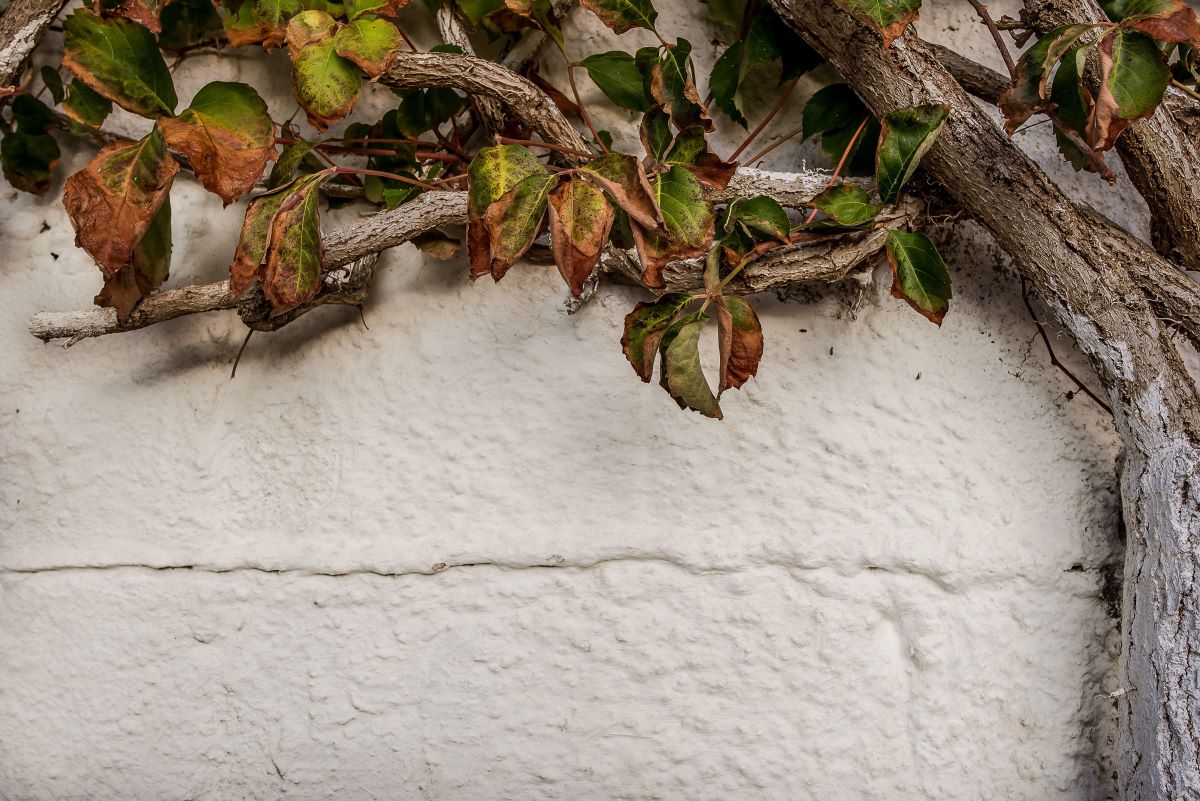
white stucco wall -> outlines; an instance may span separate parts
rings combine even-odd
[[[553,267],[520,266],[500,285],[467,282],[463,263],[427,262],[410,246],[387,253],[362,324],[353,309],[322,309],[276,335],[254,337],[233,381],[228,371],[245,331],[231,314],[189,319],[63,349],[33,340],[24,329],[33,311],[86,306],[100,284],[95,268],[73,242],[56,190],[46,201],[5,194],[0,295],[0,799],[626,799],[1098,799],[1109,793],[1116,623],[1101,596],[1103,567],[1119,559],[1114,436],[1103,415],[1049,364],[1011,278],[982,239],[950,243],[957,300],[941,331],[887,295],[887,280],[868,288],[854,317],[840,291],[787,302],[758,298],[768,345],[760,376],[727,400],[723,424],[679,412],[659,388],[639,384],[619,351],[620,324],[636,293],[615,287],[570,318]],[[182,176],[175,189],[175,285],[217,279],[226,268],[244,207],[228,209]],[[920,32],[994,62],[958,3],[928,6]],[[1124,193],[1052,165],[1057,176],[1134,228],[1143,223]],[[664,30],[709,41],[691,3],[664,9]],[[286,79],[264,79],[251,58],[227,68],[285,103]],[[214,75],[214,60],[194,59],[178,75],[183,100]],[[575,19],[581,49],[608,49],[610,40],[589,19]],[[812,149],[780,148],[770,166],[793,169]],[[603,123],[628,137],[634,123],[615,114]],[[82,148],[64,160],[76,170],[91,152]],[[1046,129],[1026,137],[1044,150]]]

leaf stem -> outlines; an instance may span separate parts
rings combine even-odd
[[[511,144],[546,149],[580,157],[590,159],[594,158],[593,154],[581,151],[565,146],[533,140],[519,139],[502,136],[498,136],[497,140],[504,144]]]
[[[738,157],[756,138],[780,111],[798,84],[798,79],[794,79],[785,90],[771,109],[755,128],[748,135],[727,160],[731,162],[736,161]]]
[[[856,143],[871,119],[871,115],[867,115],[863,120],[847,145],[826,186],[826,190],[834,185],[847,161],[850,154],[855,148]],[[805,221],[805,225],[811,223],[818,212],[818,208],[813,207]]]
[[[435,189],[433,185],[408,177],[388,172],[370,169],[338,166],[333,169],[333,174],[340,175],[355,175],[374,176],[397,181],[429,190]]]
[[[567,64],[567,77],[576,103],[580,111],[580,116],[591,132],[596,143],[602,148],[605,153],[609,152],[608,148],[601,139],[598,132],[591,119],[581,99],[574,76],[574,66],[564,51],[560,51]]]

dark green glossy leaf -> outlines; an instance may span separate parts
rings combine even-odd
[[[143,26],[121,18],[101,19],[85,9],[79,9],[64,21],[63,65],[95,91],[131,112],[150,118],[173,114],[177,101],[172,79],[153,35]]]
[[[876,158],[876,170],[881,198],[885,204],[895,203],[898,199],[902,188],[916,169],[922,157],[932,145],[949,115],[949,106],[931,104],[896,110],[884,117]]]
[[[44,84],[51,95],[55,105],[61,103],[65,96],[65,87],[61,75],[58,70],[48,65],[41,67],[40,75]]]
[[[748,198],[738,198],[730,202],[723,215],[723,233],[733,233],[735,226],[742,228],[747,235],[756,241],[771,239],[787,241],[791,227],[787,214],[777,201],[767,195]]]
[[[670,129],[669,116],[660,106],[654,106],[647,111],[643,117],[640,130],[642,144],[648,156],[660,164],[665,158],[667,151],[672,146],[673,135]]]
[[[591,78],[610,100],[622,107],[635,111],[645,111],[651,107],[651,102],[645,90],[644,77],[638,68],[632,55],[618,50],[590,55],[581,62]]]
[[[1120,133],[1135,120],[1150,116],[1160,103],[1171,78],[1170,72],[1162,52],[1154,40],[1139,32],[1119,29],[1104,36],[1097,49],[1101,76],[1101,82],[1088,123],[1088,142],[1099,150],[1106,150],[1112,147]]]
[[[892,291],[893,296],[904,299],[915,309],[930,320],[940,326],[948,309],[952,293],[950,275],[933,242],[923,233],[888,230],[886,248],[894,279]]]
[[[108,116],[112,111],[113,105],[111,101],[94,91],[87,84],[75,78],[68,86],[62,104],[63,111],[72,121],[72,126],[82,130],[98,130]]]

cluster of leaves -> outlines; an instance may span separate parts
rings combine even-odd
[[[544,234],[569,291],[580,298],[606,246],[637,250],[645,287],[663,292],[669,261],[704,259],[703,292],[669,292],[629,313],[622,345],[637,374],[647,382],[660,362],[660,383],[681,406],[720,418],[719,396],[756,374],[764,345],[761,327],[752,306],[735,292],[737,275],[767,250],[873,230],[881,211],[894,202],[946,118],[942,107],[907,109],[877,121],[843,83],[834,82],[815,93],[804,108],[804,135],[818,137],[843,174],[877,175],[876,187],[831,182],[799,224],[771,197],[740,198],[718,208],[711,199],[729,183],[738,164],[715,153],[708,139],[717,124],[697,89],[691,42],[663,38],[651,0],[581,0],[617,34],[640,28],[654,33],[659,46],[595,54],[576,63],[616,105],[641,114],[639,155],[615,151],[609,134],[597,130],[589,154],[552,146],[539,158],[537,142],[504,138],[469,155],[458,132],[464,99],[449,88],[400,91],[398,105],[373,124],[353,122],[338,139],[305,139],[290,123],[276,124],[255,89],[242,83],[211,82],[182,111],[163,54],[215,43],[289,48],[294,95],[312,127],[321,133],[354,109],[364,79],[386,72],[405,38],[394,17],[408,0],[218,0],[102,0],[65,20],[63,70],[42,69],[41,80],[62,115],[27,91],[13,99],[0,148],[4,173],[15,187],[42,195],[61,153],[51,130],[65,125],[75,132],[97,133],[115,105],[153,122],[145,137],[109,144],[65,183],[63,200],[82,247],[95,259],[105,278],[96,302],[126,316],[167,278],[171,251],[170,188],[183,163],[227,205],[251,191],[274,159],[265,190],[250,201],[230,269],[230,292],[238,298],[258,286],[272,316],[312,301],[320,291],[323,253],[319,220],[323,186],[350,183],[371,202],[394,208],[438,182],[464,178],[468,188],[467,246],[472,278],[488,274],[498,281]],[[752,111],[744,87],[772,74],[780,87],[818,66],[821,60],[760,4],[743,0],[706,0],[711,18],[732,36],[708,79],[715,108],[744,128]],[[950,276],[932,244],[923,234],[896,230],[885,235],[896,294],[939,325],[950,299]],[[567,56],[549,0],[447,0],[479,28],[498,38],[532,27],[544,30]],[[700,368],[698,339],[710,314],[716,317],[720,372],[711,386]],[[586,111],[546,84],[563,109],[590,124]],[[365,167],[338,166],[333,154],[361,160]]]

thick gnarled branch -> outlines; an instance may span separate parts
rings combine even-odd
[[[22,66],[40,41],[51,23],[66,4],[66,0],[13,0],[0,18],[0,91],[13,86],[19,78]]]

